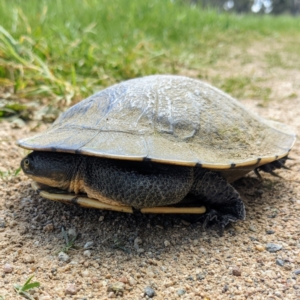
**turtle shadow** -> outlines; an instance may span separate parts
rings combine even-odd
[[[120,255],[125,259],[149,256],[158,258],[162,257],[167,253],[174,253],[183,251],[186,244],[195,239],[202,239],[208,232],[202,228],[202,223],[197,220],[187,220],[187,215],[159,214],[143,214],[139,212],[132,214],[88,208],[48,200],[41,197],[32,190],[27,189],[22,195],[28,202],[18,209],[18,225],[14,228],[25,242],[34,239],[40,251],[44,251],[50,255],[55,256],[66,248],[66,243],[63,231],[67,234],[71,231],[76,233],[76,239],[73,247],[67,251],[72,259],[82,259],[86,243],[92,241],[93,245],[90,249],[94,253],[91,259],[100,259],[109,263],[110,257],[114,255]],[[210,230],[209,234],[210,238],[219,238],[216,230]]]
[[[25,197],[30,200],[27,205],[25,210],[21,209],[18,210],[19,219],[22,223],[20,233],[30,236],[39,241],[41,247],[45,247],[53,253],[56,253],[65,246],[65,241],[61,231],[63,227],[67,232],[71,229],[77,233],[77,238],[75,242],[79,249],[84,250],[84,245],[89,241],[93,241],[97,253],[109,253],[122,252],[124,255],[135,256],[145,255],[143,251],[159,255],[167,251],[179,251],[187,241],[197,239],[201,241],[208,235],[211,238],[220,238],[217,227],[212,224],[206,229],[203,228],[203,223],[201,219],[198,215],[148,214],[143,214],[139,212],[132,214],[117,212],[83,208],[76,205],[69,205],[44,199],[37,195],[34,191],[30,190]],[[249,176],[236,181],[233,185],[240,193],[246,207],[250,207],[254,200],[257,207],[264,205],[263,195],[267,190],[269,185],[273,184],[271,180],[267,179],[262,182],[259,179]],[[225,231],[224,235],[229,238],[235,234],[230,225]],[[173,250],[165,247],[165,241],[173,240],[175,246]],[[139,239],[143,240],[142,244],[137,244]],[[22,232],[25,227],[27,232]]]
[[[284,178],[274,177],[270,175],[267,175],[261,179],[250,176],[242,178],[233,184],[238,191],[245,205],[247,213],[245,223],[243,224],[252,223],[256,223],[257,218],[264,219],[264,224],[268,224],[270,222],[269,220],[277,217],[278,210],[281,205],[286,190],[288,190],[287,183]],[[260,227],[259,223],[257,226]]]
[[[264,177],[260,179],[261,178],[254,177],[250,175],[239,179],[232,184],[236,190],[240,193],[242,199],[247,205],[247,202],[256,200],[259,202],[260,199],[263,199],[265,193],[267,193],[271,191],[274,187],[276,185],[279,183],[279,180],[274,178],[275,177]]]
[[[264,191],[264,184],[265,180],[264,179],[262,180],[258,178],[249,176],[247,177],[243,177],[236,181],[232,184],[237,191],[243,196],[248,197],[261,197]]]

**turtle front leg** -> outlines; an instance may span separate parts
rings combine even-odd
[[[246,215],[245,210],[244,204],[241,199],[239,193],[217,172],[210,171],[205,169],[197,168],[194,174],[194,182],[190,193],[196,196],[200,196],[205,198],[203,202],[207,209],[208,213],[204,216],[205,220],[203,225],[205,226],[211,221],[215,220],[220,226],[222,231],[223,231],[226,225],[231,222],[235,222],[239,220],[244,220]]]

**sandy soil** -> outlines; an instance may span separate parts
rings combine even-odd
[[[4,177],[0,184],[0,295],[5,299],[24,299],[15,293],[12,286],[17,283],[22,284],[32,275],[42,286],[30,292],[34,299],[104,299],[111,298],[134,299],[150,299],[155,292],[154,299],[300,299],[300,214],[300,144],[299,139],[290,156],[295,159],[287,162],[292,171],[278,171],[282,179],[263,174],[264,182],[259,181],[253,173],[235,184],[246,205],[247,219],[228,227],[222,237],[218,236],[216,228],[203,229],[201,223],[174,216],[152,215],[133,215],[82,208],[44,200],[32,191],[29,180],[22,174]],[[287,123],[298,133],[300,132],[300,71],[292,68],[268,70],[266,66],[251,63],[238,65],[239,74],[261,72],[267,79],[262,83],[272,89],[271,100],[267,106],[259,106],[260,101],[242,100],[245,105],[263,116]],[[15,169],[26,152],[15,145],[17,139],[32,134],[33,122],[17,129],[11,123],[1,122],[0,127],[0,158],[2,171]],[[77,233],[75,247],[67,252],[67,256],[58,253],[64,248],[65,242],[62,233],[62,226],[71,236]],[[272,253],[266,248],[269,243],[280,245],[281,249]],[[236,57],[232,57],[227,64],[236,66]]]

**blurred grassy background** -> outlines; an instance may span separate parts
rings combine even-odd
[[[125,79],[157,73],[185,74],[207,80],[235,96],[263,97],[267,100],[270,93],[268,88],[260,89],[255,82],[264,79],[241,75],[238,70],[232,70],[232,75],[225,74],[231,66],[224,67],[224,62],[234,55],[245,65],[254,59],[246,50],[257,41],[266,46],[270,43],[285,44],[280,50],[292,56],[297,56],[300,48],[300,19],[287,16],[238,15],[221,13],[208,9],[204,10],[196,6],[190,6],[180,1],[101,0],[33,0],[29,1],[3,0],[0,4],[0,100],[0,117],[7,117],[18,113],[23,118],[31,118],[30,109],[36,105],[44,105],[49,109],[54,107],[60,110],[78,101],[102,88]],[[289,63],[276,48],[261,57],[268,66],[295,67],[300,61]]]

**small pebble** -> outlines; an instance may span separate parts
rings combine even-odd
[[[191,223],[185,220],[181,220],[181,223],[186,226],[189,226]]]
[[[241,276],[241,270],[238,268],[236,267],[232,269],[232,275],[237,276]]]
[[[197,280],[201,280],[205,279],[205,274],[203,273],[200,273],[196,274],[196,276]]]
[[[6,273],[12,273],[13,271],[13,266],[9,264],[5,264],[3,267],[3,272]]]
[[[65,294],[68,295],[75,295],[77,292],[77,288],[75,284],[68,284],[65,290]]]
[[[29,229],[28,227],[24,226],[21,225],[20,228],[20,234],[22,235],[26,235],[24,234],[28,233]]]
[[[17,225],[17,222],[14,220],[13,220],[9,222],[9,227],[13,228],[13,227]]]
[[[177,289],[177,294],[180,296],[184,295],[186,292],[184,289],[179,289],[178,291]]]
[[[43,231],[48,232],[52,232],[54,229],[54,225],[51,223],[48,224],[43,227]]]
[[[5,220],[2,218],[0,218],[0,228],[5,228],[6,226]]]
[[[120,295],[122,296],[124,292],[125,286],[124,288],[124,283],[122,282],[115,282],[111,284],[107,287],[107,292],[114,292],[115,295]]]
[[[267,269],[264,273],[264,275],[270,278],[271,279],[277,278],[276,277],[276,272],[270,269],[268,271]]]
[[[125,277],[121,277],[117,280],[120,282],[124,283],[124,284],[128,283],[128,279]]]
[[[266,230],[266,233],[270,235],[275,233],[275,231],[273,230]]]
[[[87,270],[83,270],[82,272],[81,270],[81,275],[84,277],[88,277],[90,274],[91,273]]]
[[[133,277],[129,277],[128,282],[130,286],[135,286],[137,282],[136,281]]]
[[[200,247],[199,250],[200,251],[204,254],[208,253],[207,252],[205,248]]]
[[[89,250],[85,250],[83,253],[84,256],[91,257],[91,251]]]
[[[261,252],[265,250],[265,249],[266,248],[261,245],[255,245],[256,250],[261,251]]]
[[[284,266],[284,261],[280,259],[276,259],[276,264],[280,266]]]
[[[83,265],[87,268],[90,266],[90,262],[88,261],[84,261]]]
[[[167,268],[165,266],[161,266],[161,270],[164,272],[166,272]]]
[[[144,295],[146,295],[151,298],[155,296],[155,292],[152,288],[148,286],[149,287],[146,287],[144,291]]]
[[[196,239],[193,240],[193,245],[196,246],[199,244],[199,241]]]
[[[293,287],[295,290],[300,290],[300,285],[295,284]]]
[[[84,249],[88,249],[92,247],[94,243],[93,241],[89,241],[85,243],[84,248]]]
[[[59,260],[65,262],[69,262],[70,260],[69,254],[68,256],[65,252],[59,252],[58,257]]]
[[[222,290],[222,293],[226,293],[227,292],[229,288],[227,284],[225,284]]]
[[[151,252],[147,252],[147,256],[150,258],[154,257],[153,256],[153,253]]]
[[[254,225],[250,225],[249,228],[250,231],[255,232],[257,231],[255,226]]]
[[[49,295],[43,295],[38,298],[40,300],[52,300],[52,297]]]
[[[167,240],[164,241],[164,246],[167,247],[171,246],[170,245],[170,242]]]
[[[108,293],[107,297],[110,298],[115,298],[115,296],[114,291],[113,293],[112,291]]]
[[[134,239],[134,247],[135,249],[139,249],[139,245],[142,243],[142,239],[138,237]]]
[[[68,231],[69,240],[70,239],[72,239],[76,237],[77,235],[76,230],[74,228],[70,228]]]
[[[54,269],[51,269],[51,273],[54,275],[58,274],[57,273],[57,269],[56,268],[52,268]]]
[[[296,275],[300,275],[300,269],[298,269],[294,271],[295,276]]]
[[[272,253],[275,252],[276,252],[282,249],[282,245],[272,243],[268,243],[266,246],[266,250]]]
[[[26,254],[25,256],[24,254],[23,261],[25,263],[34,263],[35,261],[35,259],[33,255],[30,255]]]
[[[175,285],[177,282],[172,280],[173,281],[166,282],[164,285],[165,288],[168,288]]]
[[[10,201],[9,200],[5,201],[5,207],[9,209],[13,209],[14,208],[14,204]]]
[[[278,291],[276,291],[274,292],[275,296],[276,296],[280,298],[282,297],[281,293]]]
[[[18,118],[14,119],[10,124],[12,129],[13,128],[15,129],[19,128],[23,128],[26,124],[22,119]]]

